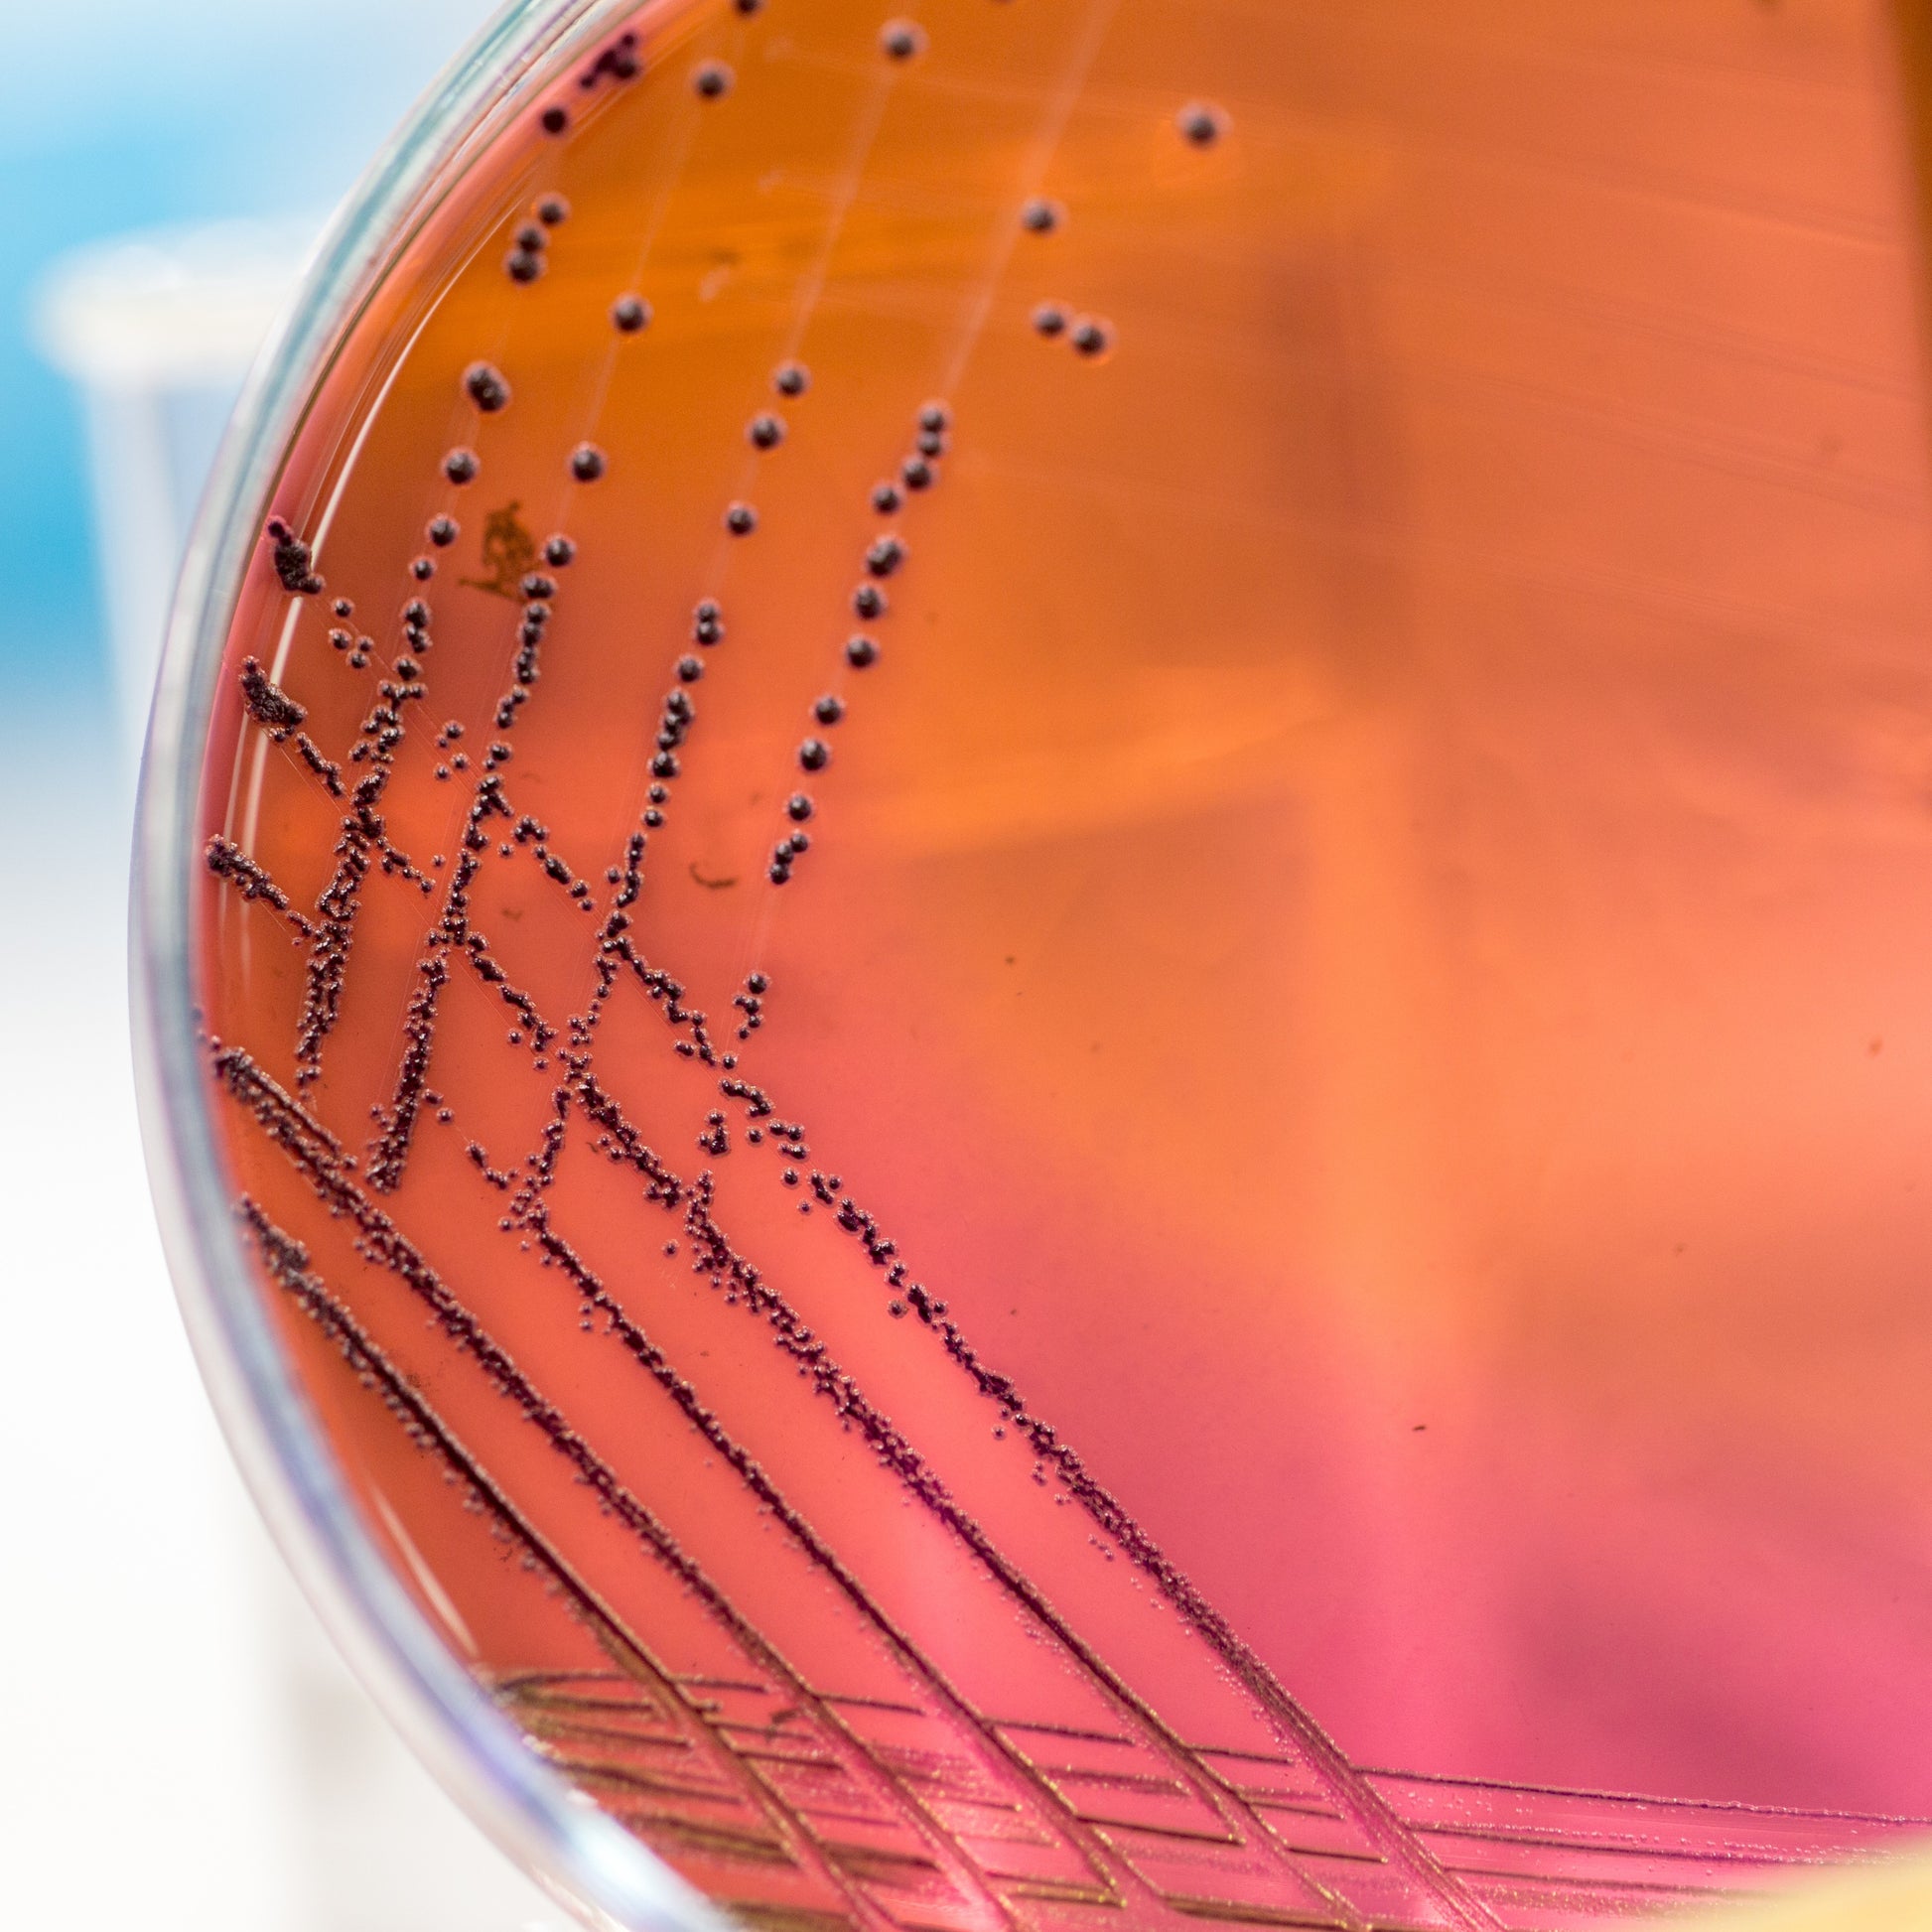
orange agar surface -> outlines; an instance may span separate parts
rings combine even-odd
[[[206,767],[199,996],[239,1214],[302,1381],[397,1572],[545,1756],[696,1882],[760,1925],[1569,1927],[1681,1905],[1911,1840],[1932,1808],[1932,498],[1904,58],[1881,8],[1683,0],[1429,9],[1390,0],[929,0],[903,21],[855,0],[647,6],[506,100],[436,194],[318,386],[235,617]]]

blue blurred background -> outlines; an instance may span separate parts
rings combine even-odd
[[[8,589],[0,608],[0,659],[10,688],[69,693],[106,674],[81,408],[72,388],[39,351],[32,327],[34,292],[57,262],[79,244],[155,226],[229,217],[321,217],[346,191],[413,100],[490,9],[477,0],[69,0],[11,12],[0,77],[0,203],[8,211],[0,259],[0,572]]]
[[[58,0],[8,12],[0,97],[0,1339],[10,1371],[0,1415],[0,1505],[9,1531],[0,1565],[0,1925],[178,1932],[560,1932],[565,1918],[474,1833],[402,1750],[333,1654],[268,1545],[216,1436],[176,1316],[154,1231],[132,1112],[122,914],[139,721],[182,533],[234,388],[307,244],[409,107],[490,10],[479,0]]]

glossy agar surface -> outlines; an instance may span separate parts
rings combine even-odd
[[[436,200],[320,384],[235,618],[207,762],[201,1013],[243,1230],[308,1391],[399,1572],[546,1755],[695,1881],[761,1923],[1582,1926],[1907,1842],[1932,1808],[1926,1254],[1932,756],[1924,386],[1902,55],[1866,7],[1491,7],[1452,29],[1409,7],[941,0],[900,21],[847,0],[645,9],[516,102]]]

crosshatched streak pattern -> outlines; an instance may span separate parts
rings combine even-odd
[[[1629,1752],[1577,1689],[1510,1677],[1467,1604],[1507,1534],[1526,1578],[1560,1576],[1610,1459],[1588,1402],[1488,1406],[1521,1455],[1458,1464],[1456,1390],[1490,1372],[1438,1318],[1508,1244],[1449,1232],[1517,1173],[1454,1166],[1547,1058],[1541,991],[1493,996],[1535,1050],[1483,1061],[1486,987],[1556,984],[1587,905],[1546,920],[1528,864],[1664,797],[1522,695],[1560,688],[1586,719],[1625,705],[1654,753],[1713,634],[1833,615],[1717,580],[1697,555],[1617,551],[1643,506],[1774,528],[1794,499],[1856,560],[1926,480],[1882,434],[1822,468],[1775,447],[1798,381],[1884,416],[1904,271],[1821,251],[1805,285],[1856,289],[1869,333],[1829,359],[1760,337],[1747,273],[1708,300],[1645,258],[1633,196],[1745,262],[1770,217],[1899,233],[1873,172],[1795,214],[1772,161],[1805,111],[1762,9],[1683,6],[1646,58],[1627,10],[1491,8],[1425,61],[1405,10],[1191,0],[933,0],[898,18],[856,0],[658,0],[515,93],[440,188],[317,386],[234,619],[206,765],[200,1022],[245,1240],[293,1359],[396,1571],[548,1763],[750,1924],[896,1928],[1253,1925],[1559,1930],[1773,1884],[1783,1867],[1877,1855],[1920,1830],[1880,1713],[1844,1746],[1845,1803],[1804,1784],[1809,1732],[1766,1742],[1766,1788],[1728,1786],[1698,1723],[1633,1720]],[[1757,179],[1717,182],[1643,143],[1736,106],[1735,73],[1753,72]],[[1458,1775],[1385,1769],[1373,1740],[1456,1695],[1441,1724]],[[1579,72],[1616,77],[1624,161],[1563,103]],[[1521,476],[1615,491],[1619,515],[1501,500]],[[1326,1605],[1387,1591],[1398,1635],[1348,1635]],[[1876,663],[1925,592],[1910,572],[1863,632]],[[1637,353],[1674,368],[1593,398],[1581,371]],[[1534,102],[1509,130],[1454,124],[1458,99]],[[1546,784],[1549,841],[1489,822]],[[1606,1078],[1576,1132],[1612,1132],[1624,1100]],[[1587,281],[1620,247],[1621,306]],[[1406,1554],[1362,1567],[1362,1525]]]

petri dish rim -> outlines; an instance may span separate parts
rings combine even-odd
[[[672,1869],[542,1763],[390,1574],[341,1478],[317,1419],[284,1362],[237,1234],[205,1081],[196,1010],[192,844],[220,659],[250,557],[289,450],[341,345],[438,196],[460,178],[463,161],[564,59],[620,16],[640,13],[635,0],[508,0],[418,101],[330,222],[288,307],[257,357],[225,432],[186,549],[168,622],[145,744],[133,841],[129,968],[137,1099],[151,1191],[183,1321],[221,1430],[272,1535],[340,1650],[417,1755],[487,1835],[544,1888],[594,1924],[665,1932],[722,1932],[728,1920]],[[675,11],[677,0],[654,0],[643,14]]]
[[[207,1322],[204,1360],[244,1463],[264,1493],[264,1504],[324,1606],[340,1597],[335,1622],[405,1727],[416,1722],[418,1747],[460,1788],[483,1761],[484,1790],[469,1800],[504,1837],[538,1867],[561,1870],[602,1900],[583,1868],[608,1856],[620,1890],[640,1861],[628,1844],[597,1844],[595,1820],[578,1821],[542,1771],[499,1734],[500,1720],[459,1670],[449,1683],[450,1658],[383,1572],[331,1479],[333,1472],[263,1326],[251,1276],[240,1268],[225,1197],[209,1194],[211,1133],[193,1042],[184,1028],[192,963],[184,943],[193,778],[212,707],[211,633],[225,630],[243,561],[258,529],[276,465],[337,343],[443,166],[451,169],[503,92],[514,98],[516,62],[540,63],[575,32],[603,27],[620,9],[606,0],[523,0],[480,44],[475,94],[463,97],[461,66],[399,138],[332,237],[301,306],[243,409],[225,470],[212,494],[185,584],[150,755],[149,811],[143,822],[144,945],[136,971],[150,1004],[142,1034],[162,1093],[150,1122],[155,1161],[179,1164],[161,1189],[177,1199],[190,1320]],[[620,1922],[688,1923],[659,1917],[651,1899],[610,1907]]]

